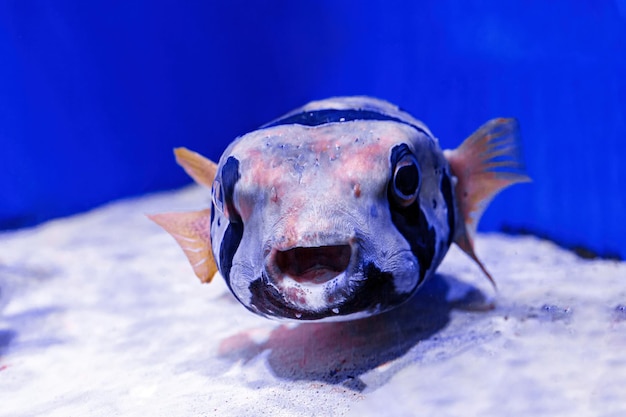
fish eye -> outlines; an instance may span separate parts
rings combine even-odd
[[[409,206],[416,200],[420,185],[420,171],[415,157],[411,154],[405,154],[397,163],[394,170],[392,182],[393,193],[395,200],[400,206],[405,207]]]
[[[213,183],[212,192],[212,200],[214,207],[218,210],[223,213],[223,204],[224,206],[223,197],[223,192],[222,187],[220,181],[216,179]]]

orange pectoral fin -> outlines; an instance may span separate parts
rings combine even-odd
[[[184,252],[195,273],[202,283],[209,283],[217,271],[217,267],[211,250],[210,231],[210,209],[206,209],[201,211],[181,213],[165,213],[150,215],[146,216],[156,223],[171,235],[172,235]]]
[[[217,168],[217,164],[201,155],[188,149],[183,147],[179,147],[174,150],[177,163],[199,184],[201,184],[209,188],[211,188],[216,175]]]
[[[453,174],[457,179],[455,191],[459,214],[454,238],[455,242],[473,259],[477,262],[481,269],[495,286],[494,282],[491,276],[475,254],[473,242],[479,220],[491,200],[503,189],[516,183],[530,181],[530,178],[526,175],[522,159],[518,125],[516,119],[506,118],[499,118],[488,121],[461,144],[457,149],[444,151],[444,155],[449,163]]]

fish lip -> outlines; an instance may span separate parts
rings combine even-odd
[[[264,279],[280,294],[286,305],[297,310],[322,312],[326,311],[331,312],[346,301],[358,286],[359,280],[356,273],[359,263],[359,247],[356,237],[328,240],[318,239],[315,244],[301,245],[279,246],[266,250]],[[293,274],[300,266],[285,265],[286,262],[297,260],[299,256],[305,257],[311,254],[322,257],[328,269],[321,265],[311,265],[310,269],[305,265],[301,275]],[[334,255],[343,258],[338,260],[325,259]]]

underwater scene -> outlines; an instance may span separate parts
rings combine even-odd
[[[372,415],[549,415],[618,416],[626,412],[626,222],[626,0],[576,1],[290,1],[175,2],[166,0],[117,2],[59,0],[0,3],[0,411],[0,416],[71,415],[367,416]]]

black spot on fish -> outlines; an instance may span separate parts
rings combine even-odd
[[[232,291],[230,280],[230,271],[232,267],[233,258],[240,244],[243,234],[243,223],[234,223],[230,222],[223,236],[220,248],[220,271],[229,287]]]
[[[224,235],[221,243],[219,256],[220,262],[220,272],[230,288],[230,270],[232,266],[233,259],[241,241],[243,235],[244,227],[242,220],[234,205],[233,198],[234,189],[237,182],[240,178],[239,167],[239,161],[235,158],[231,156],[227,160],[221,171],[221,176],[224,195],[224,203],[227,209],[229,223]]]
[[[213,224],[215,220],[215,208],[213,203],[211,203],[210,226],[211,224],[210,230],[210,234],[211,242],[215,241],[215,233],[217,229],[213,226]],[[217,223],[219,227],[220,222],[218,217]]]
[[[426,136],[431,137],[425,130],[405,120],[379,112],[370,110],[354,109],[322,109],[324,110],[308,111],[287,116],[262,126],[262,128],[267,128],[281,125],[296,124],[308,126],[317,126],[330,123],[338,123],[359,120],[369,120],[392,121],[404,124],[412,127]]]
[[[396,306],[400,304],[410,297],[410,293],[398,294],[395,289],[393,274],[380,270],[375,264],[370,262],[364,265],[363,272],[365,280],[362,286],[351,300],[339,309],[341,314],[348,314],[354,312],[371,310],[379,307],[384,311],[387,307]]]
[[[297,311],[287,305],[283,297],[276,287],[269,284],[267,276],[263,276],[251,282],[249,288],[251,295],[250,305],[245,306],[253,312],[275,317],[296,318]]]
[[[398,231],[402,234],[409,244],[412,252],[416,257],[420,265],[419,280],[420,283],[424,280],[426,272],[431,266],[435,254],[436,234],[434,229],[429,224],[424,213],[421,208],[419,202],[419,198],[409,206],[403,207],[395,202],[393,195],[393,185],[391,180],[388,186],[388,198],[392,220]],[[393,174],[396,163],[408,152],[408,148],[404,143],[393,148],[391,154],[391,173]]]
[[[448,239],[448,246],[451,245],[454,236],[456,220],[455,217],[455,210],[452,190],[451,181],[448,173],[444,170],[443,172],[440,189],[441,189],[447,209],[447,220],[449,228],[450,233]]]

